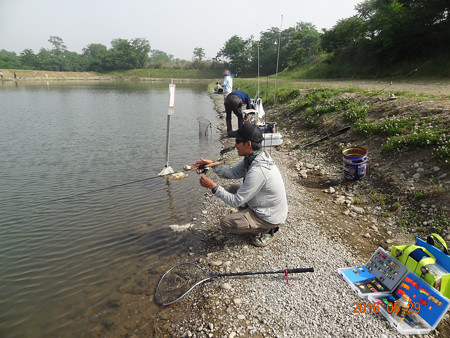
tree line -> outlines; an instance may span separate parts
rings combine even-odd
[[[312,23],[299,22],[293,27],[281,31],[277,28],[272,28],[261,33],[259,40],[252,38],[244,39],[236,35],[228,40],[218,54],[218,58],[227,62],[233,71],[243,73],[254,73],[258,68],[261,75],[275,74],[278,60],[279,70],[305,65],[325,55],[324,62],[353,67],[362,70],[375,71],[383,67],[388,68],[400,63],[422,63],[440,56],[445,60],[449,60],[450,52],[450,1],[446,0],[366,0],[356,6],[357,15],[339,21],[329,30],[323,29],[320,33]],[[445,75],[450,77],[450,68]]]
[[[330,29],[319,31],[312,23],[298,22],[295,26],[283,30],[273,27],[261,33],[258,40],[253,37],[245,38],[235,35],[226,41],[224,45],[212,60],[204,60],[204,48],[195,47],[191,61],[177,59],[162,51],[150,49],[150,42],[146,38],[126,39],[113,39],[110,49],[101,44],[91,44],[84,48],[81,54],[68,51],[62,39],[56,36],[50,37],[49,41],[53,49],[42,49],[36,54],[30,49],[24,50],[20,55],[4,50],[0,50],[0,68],[8,68],[63,71],[89,71],[106,72],[110,71],[143,68],[175,68],[216,69],[229,68],[233,73],[244,75],[271,75],[278,71],[307,64],[326,54],[325,62],[357,66],[361,68],[374,69],[381,66],[387,67],[404,62],[421,62],[441,55],[446,56],[450,55],[450,2],[446,0],[365,0],[356,6],[357,15],[339,21]]]
[[[32,49],[26,49],[18,55],[16,53],[3,50],[0,51],[0,67],[5,68],[9,68],[57,71],[89,71],[106,72],[116,70],[122,70],[143,68],[149,66],[150,62],[158,63],[167,62],[177,63],[180,60],[175,60],[172,56],[158,50],[152,50],[149,41],[144,38],[137,38],[129,40],[120,38],[111,41],[111,47],[109,50],[104,44],[90,44],[83,49],[81,54],[69,51],[64,43],[63,39],[57,36],[51,36],[48,41],[54,47],[50,49],[41,48],[39,52],[35,54]]]

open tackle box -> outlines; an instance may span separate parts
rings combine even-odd
[[[387,294],[392,292],[408,272],[408,269],[396,259],[392,257],[380,247],[375,252],[365,265],[360,267],[348,268],[342,268],[338,269],[338,272],[359,295],[360,297],[365,298],[374,293],[382,293]]]
[[[368,298],[371,303],[378,304],[380,311],[393,326],[402,334],[426,334],[435,329],[446,313],[450,305],[450,301],[422,279],[411,272],[409,272],[392,294],[384,295],[372,295]],[[399,322],[398,317],[399,308],[395,304],[405,293],[411,299],[404,320]]]
[[[358,267],[339,268],[338,272],[350,286],[354,290],[363,298],[373,304],[371,312],[380,313],[402,334],[425,334],[435,329],[450,307],[450,301],[425,281],[413,273],[403,264],[379,247],[365,265]],[[408,308],[404,320],[399,320],[398,316],[399,308],[397,302],[405,293],[409,298]]]

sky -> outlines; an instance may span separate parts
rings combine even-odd
[[[195,48],[203,48],[206,58],[214,58],[230,37],[236,35],[246,40],[252,36],[257,40],[262,32],[274,27],[285,29],[294,26],[299,22],[310,22],[319,30],[332,28],[339,20],[348,18],[356,14],[355,6],[365,0],[229,0],[225,1],[187,0],[0,0],[0,48],[19,54],[26,49],[32,49],[36,54],[41,48],[50,49],[54,48],[48,41],[51,35],[61,37],[69,51],[82,53],[82,49],[92,43],[100,43],[111,49],[111,41],[118,38],[125,39],[144,38],[148,40],[152,49],[160,50],[177,58],[191,60]]]

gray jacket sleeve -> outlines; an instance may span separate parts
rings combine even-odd
[[[226,166],[224,165],[220,165],[213,167],[214,172],[220,177],[222,178],[231,179],[239,179],[245,177],[245,173],[246,171],[244,165],[244,161],[240,161],[238,164],[233,167]]]
[[[245,174],[245,169],[242,162],[232,168],[223,166],[228,169],[217,172],[220,177],[227,178],[233,178],[237,179],[245,176],[246,179],[235,194],[230,193],[222,187],[219,187],[215,195],[225,202],[227,204],[236,208],[244,206],[258,194],[262,186],[266,183],[266,179],[260,167],[255,167],[251,168],[246,175]],[[241,175],[243,171],[244,175]]]

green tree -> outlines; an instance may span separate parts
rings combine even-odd
[[[83,57],[79,54],[75,52],[67,51],[67,49],[64,53],[64,58],[65,62],[66,70],[70,71],[74,71],[78,72],[86,70],[85,69],[85,61]]]
[[[50,42],[53,46],[54,47],[53,50],[55,55],[62,56],[67,49],[67,48],[62,39],[63,38],[61,38],[57,36],[50,36],[49,40],[47,41]]]
[[[52,65],[52,70],[65,71],[70,70],[70,66],[65,58],[65,53],[68,49],[61,38],[57,36],[50,36],[48,41],[53,45],[53,49],[50,50],[50,62]]]
[[[252,36],[249,40],[244,40],[238,36],[234,35],[228,40],[226,42],[223,48],[219,51],[217,55],[217,59],[222,59],[227,62],[232,71],[236,72],[236,74],[244,73],[251,71],[250,66],[252,63],[251,57],[252,55],[251,51],[252,43]]]
[[[136,38],[131,41],[131,45],[134,50],[134,52],[136,56],[136,68],[142,68],[146,66],[146,64],[149,60],[149,54],[151,50],[149,41],[147,39],[143,38]]]
[[[287,38],[283,47],[283,57],[289,66],[294,66],[298,64],[302,64],[309,61],[317,55],[320,49],[321,35],[312,23],[298,22],[292,34],[287,34],[287,30],[285,34]]]
[[[396,62],[413,59],[432,57],[438,53],[449,53],[450,37],[450,3],[446,0],[368,0],[356,6],[359,15],[365,22],[367,26],[367,43],[375,59],[379,62]]]
[[[151,50],[150,63],[150,65],[154,68],[163,68],[174,62],[174,58],[173,55],[168,54],[160,50],[159,50],[153,49],[155,50]]]
[[[82,55],[85,61],[84,60],[85,69],[91,71],[95,71],[99,72],[111,70],[112,66],[108,61],[108,55],[109,53],[107,47],[102,44],[90,44],[83,49],[83,53]]]
[[[277,59],[278,51],[278,43],[280,39],[280,29],[273,26],[272,28],[261,33],[259,41],[260,68],[261,75],[266,75],[275,74],[276,70]]]
[[[41,48],[37,55],[38,63],[39,61],[39,66],[41,70],[55,71],[59,71],[59,65],[56,63],[54,58],[50,51],[44,48]]]
[[[321,44],[323,49],[328,52],[337,51],[341,51],[348,47],[352,44],[357,42],[364,38],[366,33],[366,25],[364,21],[361,17],[354,16],[349,18],[340,20],[329,30],[324,29],[323,33],[321,37]]]
[[[21,68],[26,69],[31,69],[36,70],[40,68],[39,60],[37,56],[37,55],[34,54],[33,50],[29,49],[26,49],[21,52],[19,59],[20,57]]]
[[[195,61],[196,60],[201,61],[203,60],[205,56],[205,52],[203,48],[197,47],[195,47],[193,53]]]
[[[114,39],[111,43],[112,47],[110,51],[111,52],[109,56],[111,59],[114,69],[129,69],[140,68],[144,67],[149,60],[150,44],[146,39],[141,38],[137,38],[130,41],[123,39]]]
[[[112,40],[111,45],[112,45],[111,52],[111,56],[112,62],[114,69],[118,69],[121,70],[137,68],[138,60],[137,56],[131,44],[128,40],[119,38]]]
[[[10,69],[19,68],[20,63],[16,53],[7,51],[3,49],[0,52],[0,68]]]

